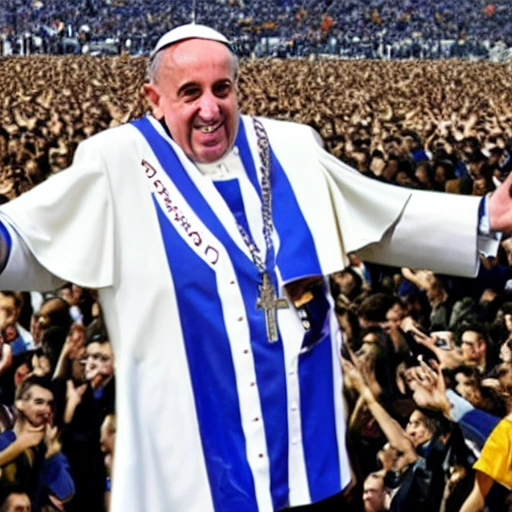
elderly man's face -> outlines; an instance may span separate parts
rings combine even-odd
[[[173,139],[192,160],[199,163],[209,163],[218,160],[230,150],[236,136],[238,124],[238,113],[235,68],[234,58],[227,47],[220,42],[195,39],[191,39],[176,44],[163,51],[155,82],[145,85],[144,90],[156,118],[164,119]]]

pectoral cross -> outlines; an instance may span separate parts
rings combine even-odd
[[[256,303],[256,308],[264,310],[266,328],[268,340],[270,343],[277,342],[279,338],[277,323],[277,309],[285,309],[289,307],[287,300],[277,296],[268,273],[267,271],[262,274],[262,282],[259,286],[259,296]]]

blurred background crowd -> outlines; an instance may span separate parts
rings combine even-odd
[[[505,1],[442,2],[340,1],[216,1],[191,4],[178,2],[74,0],[68,2],[5,0],[0,4],[0,19],[4,54],[9,44],[11,53],[64,53],[64,43],[77,53],[96,42],[112,39],[117,57],[33,55],[0,59],[0,202],[6,202],[67,167],[80,140],[137,117],[148,110],[140,94],[148,61],[144,54],[158,36],[170,26],[192,19],[216,26],[234,38],[242,55],[240,79],[241,112],[309,124],[318,131],[328,151],[369,177],[405,187],[449,193],[482,196],[492,191],[512,170],[512,84],[510,64],[476,59],[490,56],[499,41],[508,48],[511,20]],[[428,270],[375,266],[350,255],[350,266],[329,277],[344,340],[343,354],[353,485],[346,493],[344,511],[379,512],[509,510],[512,477],[512,238],[504,234],[497,257],[481,256],[480,272],[473,280],[435,274]],[[36,511],[99,512],[107,509],[115,427],[115,362],[94,291],[70,284],[46,294],[0,291],[0,511],[9,511],[14,500],[30,499]],[[394,57],[474,57],[434,60],[395,60]],[[275,56],[311,55],[307,58],[252,58],[275,50]],[[472,48],[470,53],[442,53],[448,40],[454,49]],[[379,59],[329,59],[319,54],[344,55]]]
[[[406,0],[398,2],[390,0],[371,0],[364,2],[353,0],[272,0],[214,0],[206,2],[195,0],[189,2],[144,0],[2,0],[0,7],[0,31],[3,41],[2,53],[72,53],[89,52],[107,54],[126,52],[133,54],[149,53],[159,35],[173,26],[193,21],[221,29],[235,42],[243,55],[301,56],[318,53],[353,58],[408,58],[412,57],[441,58],[457,57],[502,59],[508,57],[508,48],[512,45],[510,7],[506,0],[464,0],[457,2],[442,0]]]

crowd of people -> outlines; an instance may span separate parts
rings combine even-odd
[[[467,54],[482,56],[498,41],[510,46],[511,23],[508,4],[503,0],[475,2],[468,1],[452,2],[437,0],[433,2],[376,0],[365,2],[346,0],[335,2],[328,0],[317,1],[279,0],[268,2],[257,0],[218,0],[211,2],[171,2],[163,3],[152,0],[75,0],[67,2],[52,0],[21,2],[10,0],[0,5],[0,25],[2,32],[10,37],[30,33],[42,38],[41,48],[50,52],[63,52],[63,47],[56,42],[64,36],[77,37],[85,27],[87,38],[92,37],[100,40],[115,39],[121,49],[134,52],[148,52],[161,34],[173,26],[193,21],[222,29],[227,36],[240,43],[241,52],[266,51],[258,46],[262,36],[278,37],[285,46],[287,54],[300,55],[318,52],[375,57],[384,55],[378,49],[379,45],[390,46],[389,52],[398,57],[414,56],[443,57]],[[441,45],[443,39],[457,42],[448,48]]]
[[[473,280],[437,275],[426,269],[389,268],[367,264],[352,253],[350,266],[331,276],[331,288],[345,341],[342,356],[345,373],[345,393],[350,412],[348,428],[354,477],[346,499],[353,511],[478,510],[486,498],[489,510],[506,511],[511,486],[509,437],[500,433],[510,428],[512,381],[512,239],[504,238],[497,258],[482,256],[479,275]],[[246,60],[241,64],[240,99],[242,112],[309,124],[317,130],[331,153],[371,178],[418,189],[482,196],[494,189],[512,169],[512,118],[509,67],[461,62],[363,62]],[[109,474],[113,456],[115,375],[114,359],[94,291],[82,289],[70,283],[48,295],[1,292],[0,411],[0,485],[6,501],[27,493],[34,510],[99,511],[108,506]],[[147,109],[140,93],[147,63],[145,58],[96,59],[85,57],[6,59],[0,70],[0,145],[2,202],[8,201],[68,166],[78,143],[90,135],[142,115]]]

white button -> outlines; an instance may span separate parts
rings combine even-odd
[[[297,404],[293,403],[291,405],[291,410],[293,411],[297,411]]]
[[[287,373],[291,376],[295,375],[295,371],[293,370],[291,370]]]
[[[298,437],[293,437],[292,439],[292,443],[293,445],[297,445],[298,443]]]

